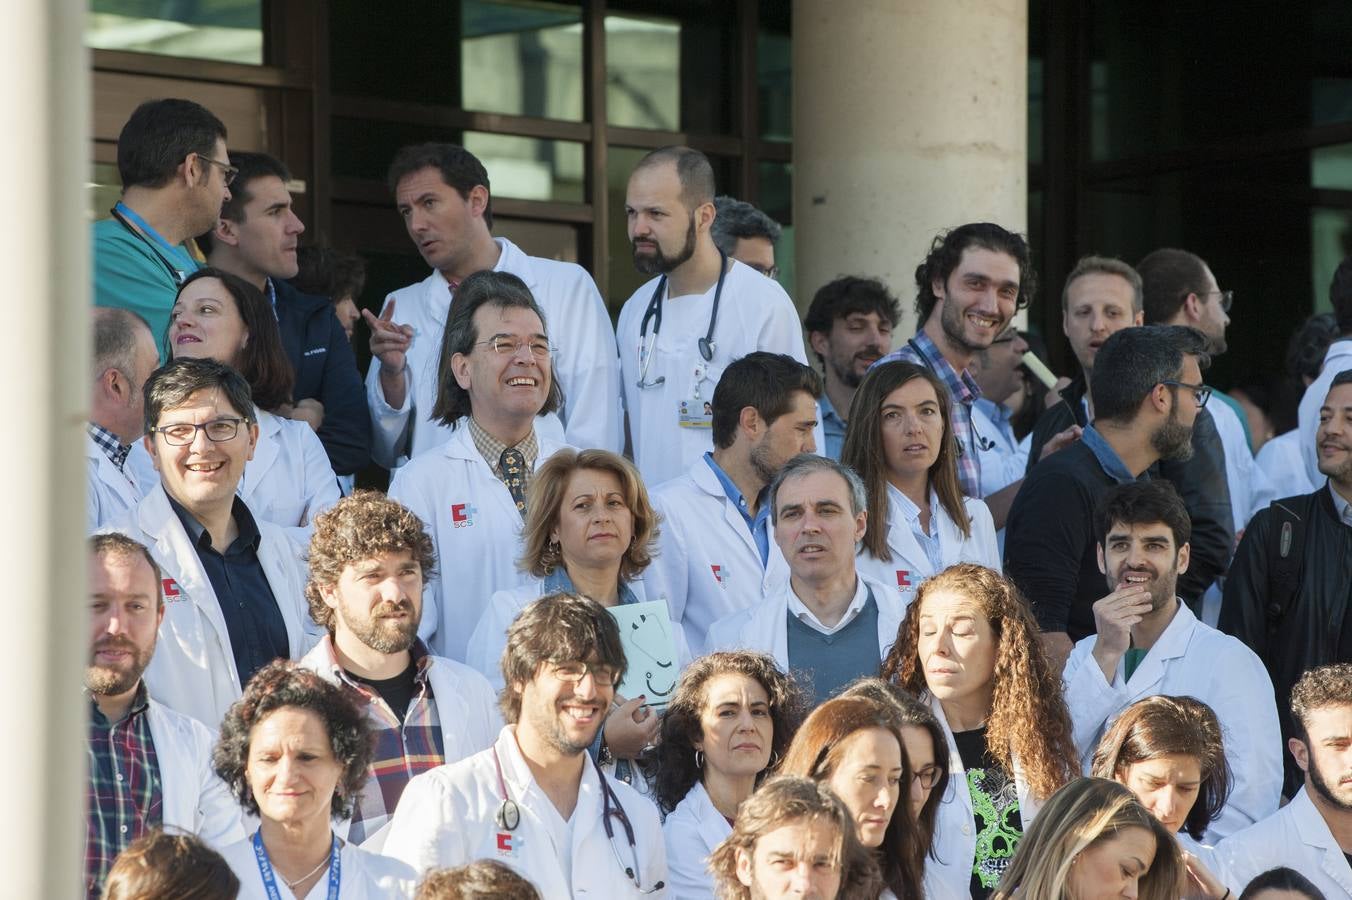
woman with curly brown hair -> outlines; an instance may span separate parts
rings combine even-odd
[[[656,754],[657,771],[652,795],[667,815],[663,830],[667,847],[668,885],[673,895],[687,900],[713,897],[713,878],[706,866],[706,858],[730,832],[741,803],[750,796],[767,769],[784,756],[803,712],[804,697],[797,683],[778,669],[770,656],[749,651],[715,652],[696,659],[685,671],[663,718]]]
[[[1077,759],[1058,673],[1053,672],[1041,648],[1037,627],[1014,584],[986,567],[965,563],[950,567],[922,584],[899,630],[897,639],[883,666],[882,675],[929,702],[949,738],[951,785],[939,808],[936,859],[930,869],[954,891],[968,890],[979,900],[989,897],[1041,803],[1076,773]]]

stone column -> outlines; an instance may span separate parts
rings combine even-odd
[[[914,272],[938,230],[972,221],[993,221],[1020,232],[1027,230],[1027,0],[793,0],[793,182],[798,301],[804,309],[819,286],[843,273],[881,277],[901,299],[907,317],[895,332],[899,342],[914,332]]]

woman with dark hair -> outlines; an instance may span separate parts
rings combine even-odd
[[[923,897],[922,876],[926,848],[910,816],[910,803],[900,803],[904,786],[910,786],[911,774],[895,704],[860,696],[830,699],[816,708],[800,726],[779,770],[782,774],[799,775],[824,783],[842,800],[851,814],[860,843],[875,854],[882,872],[885,889],[882,896],[905,900]]]
[[[1239,896],[1238,900],[1325,900],[1325,894],[1307,878],[1290,868],[1278,867],[1267,871],[1254,878]]]
[[[1078,764],[1058,673],[1053,672],[1042,648],[1038,628],[1016,587],[993,570],[962,562],[923,583],[899,630],[897,640],[882,667],[882,675],[928,703],[945,730],[950,756],[951,783],[939,806],[936,853],[930,869],[953,891],[969,890],[979,900],[990,895],[1042,802],[1076,773]]]
[[[899,361],[876,366],[863,378],[851,404],[841,461],[858,473],[865,483],[869,516],[857,564],[858,571],[898,590],[903,607],[912,601],[918,584],[957,562],[974,562],[999,571],[1001,566],[993,521],[983,501],[962,495],[957,468],[958,444],[954,437],[949,389],[926,367]]]
[[[686,668],[662,720],[655,761],[654,797],[666,817],[663,829],[667,848],[668,884],[672,896],[683,898],[713,898],[713,877],[706,866],[706,858],[731,831],[740,804],[749,797],[766,771],[784,756],[802,713],[804,698],[799,685],[778,669],[769,655],[747,651],[716,652],[698,658]]]
[[[221,856],[197,836],[187,833],[174,833],[155,828],[130,844],[117,857],[104,884],[101,900],[236,900],[241,883]]]
[[[1133,703],[1120,713],[1103,736],[1092,758],[1091,775],[1119,781],[1134,793],[1140,803],[1178,838],[1191,879],[1190,896],[1221,898],[1226,892],[1223,867],[1212,848],[1201,843],[1207,828],[1220,816],[1230,791],[1230,771],[1224,753],[1221,726],[1213,711],[1205,704],[1190,697],[1152,696]]]
[[[238,495],[254,516],[294,530],[293,537],[306,544],[314,517],[341,498],[338,483],[323,446],[313,429],[318,425],[307,402],[292,406],[293,371],[284,351],[274,313],[264,295],[245,280],[221,270],[206,267],[188,277],[181,286],[171,312],[165,353],[172,358],[210,358],[235,368],[250,385],[253,401],[258,410],[259,439],[238,487]]]
[[[372,734],[366,718],[336,686],[291,662],[278,660],[259,670],[225,717],[213,756],[214,770],[234,794],[246,814],[259,818],[260,825],[251,838],[224,848],[222,854],[242,883],[240,897],[246,900],[336,900],[375,900],[412,896],[417,880],[413,869],[398,861],[366,851],[336,836],[331,820],[350,816],[352,801],[365,781],[372,756]]]

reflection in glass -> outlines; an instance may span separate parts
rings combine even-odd
[[[463,145],[483,163],[489,175],[492,195],[524,199],[584,202],[584,160],[583,145],[579,143],[475,132],[465,132]]]
[[[110,217],[110,211],[121,197],[121,182],[116,164],[95,162],[90,166],[90,178],[86,185],[88,200],[86,213],[88,221],[95,221]]]
[[[461,78],[464,108],[505,114],[582,121],[583,84],[582,75],[583,33],[580,6],[522,0],[462,0]]]
[[[618,126],[679,131],[681,103],[680,55],[681,25],[673,20],[610,14],[605,17],[607,73],[606,99],[608,124]]]
[[[792,205],[792,164],[779,162],[759,162],[758,167],[759,195],[759,208],[782,226],[781,236],[775,248],[775,258],[779,271],[777,279],[791,297],[795,297],[796,277],[794,253],[794,238],[791,213]]]
[[[760,134],[763,139],[788,141],[792,140],[792,124],[791,39],[787,31],[779,33],[761,29],[757,39],[757,72]]]
[[[1341,144],[1317,148],[1311,151],[1310,180],[1311,187],[1318,189],[1352,190],[1352,144]]]
[[[127,51],[259,65],[263,62],[262,0],[197,0],[169,3],[158,0],[91,0],[85,30],[85,44],[91,48]]]

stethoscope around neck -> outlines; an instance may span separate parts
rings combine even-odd
[[[640,865],[637,853],[635,832],[626,812],[598,764],[593,761],[602,792],[602,820],[607,839],[619,867],[632,882],[640,894],[651,894],[665,889],[665,881],[658,881],[652,888],[644,889],[640,879]],[[493,818],[497,827],[509,833],[514,832],[520,823],[521,814],[519,806],[512,800],[507,788],[497,748],[491,748],[500,795],[502,800]],[[625,865],[615,844],[615,832],[612,819],[618,819],[622,826],[628,844],[632,865]]]
[[[969,424],[972,436],[978,448],[983,452],[989,452],[997,447],[994,441],[981,435],[977,429],[974,421],[969,413]],[[943,381],[943,377],[926,356],[914,339],[910,339],[907,343],[930,372]],[[961,440],[956,439],[956,434],[954,442],[957,447],[957,456],[965,456],[966,450]]]
[[[668,283],[667,275],[663,274],[659,279],[641,321],[639,340],[639,361],[640,371],[637,385],[639,389],[658,386],[665,382],[665,376],[660,376],[648,383],[646,377],[662,322],[662,297]],[[706,364],[711,362],[717,346],[713,339],[724,282],[728,267],[728,255],[720,250],[720,268],[706,334],[697,340],[698,351]],[[653,346],[645,349],[650,321],[653,325],[652,332]]]

